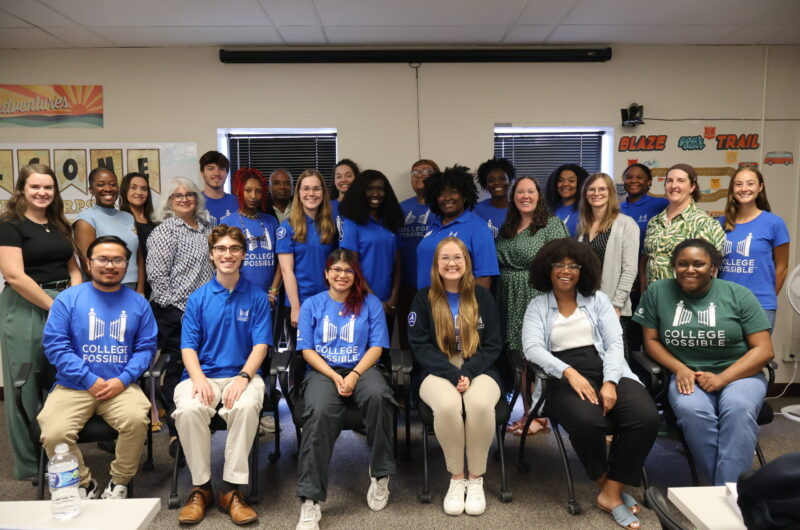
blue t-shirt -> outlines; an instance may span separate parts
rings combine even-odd
[[[221,199],[213,199],[204,194],[206,208],[211,216],[210,220],[213,227],[220,224],[220,220],[224,217],[238,211],[239,206],[237,198],[234,195],[226,193]]]
[[[733,230],[726,233],[723,262],[717,277],[748,287],[753,292],[765,310],[777,310],[777,297],[775,291],[775,265],[773,257],[773,248],[790,242],[790,238],[786,225],[782,218],[767,211],[762,211],[756,218],[748,222],[737,224]],[[717,219],[724,225],[724,216]]]
[[[453,318],[456,341],[456,347],[457,351],[461,351],[460,330],[459,322],[458,321],[460,295],[457,293],[446,292],[447,297],[450,310]]]
[[[218,282],[215,276],[210,281],[199,288],[189,296],[182,321],[181,348],[190,348],[197,352],[202,371],[209,378],[224,378],[233,377],[240,373],[255,345],[263,344],[272,345],[271,317],[270,306],[266,293],[241,277],[233,290],[229,291]],[[184,370],[182,380],[188,378],[188,372]]]
[[[620,201],[620,209],[622,213],[632,218],[637,222],[640,232],[640,236],[639,255],[643,254],[644,248],[644,240],[649,220],[659,214],[668,204],[668,200],[664,198],[654,197],[648,195],[644,195],[634,202],[629,202],[626,200]]]
[[[473,264],[473,273],[476,278],[495,276],[499,275],[499,268],[494,241],[490,231],[485,222],[471,211],[465,210],[461,215],[443,227],[439,218],[433,220],[430,230],[417,247],[417,289],[421,289],[430,285],[431,268],[436,247],[441,240],[449,236],[457,237],[466,245]]]
[[[315,350],[331,367],[354,368],[370,347],[390,348],[385,316],[381,302],[375,295],[368,294],[364,301],[359,315],[343,315],[344,303],[334,301],[326,291],[309,298],[302,304],[298,321],[297,350]]]
[[[425,203],[419,204],[414,196],[400,203],[404,218],[404,224],[399,230],[397,240],[401,263],[401,283],[405,286],[416,289],[417,259],[416,250],[419,243],[430,229],[431,223],[435,217]]]
[[[571,237],[575,237],[579,220],[579,213],[577,203],[573,205],[561,205],[556,208],[554,215],[561,219],[564,223]]]
[[[294,240],[294,231],[288,219],[282,222],[276,232],[278,254],[293,254],[294,260],[294,273],[297,281],[298,295],[301,304],[307,298],[323,291],[327,291],[328,287],[325,281],[324,272],[327,258],[331,251],[336,248],[335,243],[327,244],[321,243],[315,221],[306,215],[307,230],[305,242],[298,242]],[[286,304],[287,308],[290,304],[287,296]]]
[[[278,223],[275,217],[262,213],[258,213],[258,219],[252,219],[244,216],[237,212],[222,218],[220,223],[240,228],[244,234],[246,241],[246,254],[241,269],[241,276],[266,292],[271,286],[276,272],[276,258],[275,251]]]
[[[339,213],[340,200],[336,199],[330,200],[331,212],[332,218],[336,227],[336,228],[340,235],[342,232],[342,218]]]
[[[119,378],[126,387],[137,380],[148,367],[156,350],[158,329],[148,301],[136,292],[124,286],[114,292],[100,291],[89,281],[62,291],[52,304],[44,330],[42,340],[45,354],[51,365],[56,368],[56,383],[73,390],[88,390],[100,376],[104,379]]]
[[[82,210],[75,221],[85,221],[94,228],[97,237],[109,235],[118,237],[124,241],[131,253],[123,283],[131,283],[136,284],[138,280],[138,268],[137,253],[139,246],[139,240],[134,218],[130,213],[111,208],[95,205],[91,208]]]
[[[476,204],[474,211],[475,214],[486,221],[487,225],[492,233],[493,238],[497,238],[499,234],[499,230],[505,220],[508,208],[497,208],[491,204],[491,199],[486,199]]]
[[[375,295],[382,301],[387,301],[391,295],[395,256],[397,251],[396,234],[384,227],[370,216],[365,225],[360,225],[350,219],[342,218],[342,232],[339,247],[358,252],[360,263],[364,276]]]

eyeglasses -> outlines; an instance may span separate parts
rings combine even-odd
[[[98,265],[102,267],[106,266],[110,263],[117,267],[121,266],[127,263],[126,259],[122,257],[109,258],[101,256],[102,257],[91,258],[89,259]]]
[[[312,192],[316,193],[320,193],[324,190],[322,189],[324,188],[320,187],[301,186],[300,191],[304,193]]]
[[[226,252],[230,252],[232,255],[236,255],[240,254],[244,251],[244,247],[240,245],[233,245],[229,246],[219,245],[217,246],[213,246],[212,249],[215,253],[222,255],[226,253]]]
[[[589,194],[607,194],[609,191],[608,187],[594,188],[595,187],[586,189],[586,193]]]
[[[461,263],[465,261],[465,257],[461,255],[457,255],[451,256],[443,255],[439,257],[439,262],[445,264],[452,262],[457,263]]]
[[[197,199],[197,193],[193,192],[189,192],[184,194],[179,193],[175,193],[170,196],[171,199],[177,201],[193,201]]]
[[[337,267],[331,267],[326,269],[335,276],[342,275],[340,274],[344,274],[347,276],[354,276],[356,270],[352,269],[344,269]]]
[[[572,271],[576,271],[581,269],[582,265],[574,263],[552,263],[551,265],[553,269],[566,269]]]
[[[434,170],[430,169],[415,169],[411,171],[411,175],[416,177],[429,176],[434,173]]]

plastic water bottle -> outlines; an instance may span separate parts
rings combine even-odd
[[[79,491],[79,478],[78,461],[75,455],[69,452],[67,444],[62,443],[55,446],[55,453],[48,463],[48,479],[51,496],[51,508],[53,517],[57,519],[69,519],[81,512],[81,501]]]

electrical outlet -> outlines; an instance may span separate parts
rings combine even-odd
[[[797,353],[792,351],[784,350],[782,361],[789,363],[793,363],[798,361],[798,355]]]

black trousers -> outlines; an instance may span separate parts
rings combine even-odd
[[[170,356],[164,370],[164,379],[161,392],[161,397],[166,409],[166,420],[170,436],[177,436],[177,432],[172,415],[175,409],[174,396],[174,391],[181,378],[184,367],[181,352],[181,336],[183,311],[174,306],[163,307],[153,302],[151,305],[158,328],[158,345],[161,350],[161,356],[166,354]]]
[[[621,378],[617,385],[617,403],[604,417],[601,404],[595,405],[587,400],[582,400],[565,379],[558,380],[548,387],[546,414],[565,428],[575,451],[590,479],[597,480],[607,473],[608,478],[634,487],[640,484],[642,466],[656,438],[658,429],[658,419],[656,407],[643,385],[629,378]],[[557,357],[569,364],[588,380],[598,394],[603,383],[602,362],[594,346],[552,352]],[[617,435],[610,451],[606,449],[605,435],[612,432]]]
[[[361,412],[367,434],[367,441],[371,451],[370,471],[373,478],[395,474],[395,463],[393,451],[394,433],[394,415],[396,404],[391,390],[378,370],[373,367],[364,372],[357,382],[352,397],[340,397],[332,379],[312,369],[306,373],[303,383],[304,410],[302,424],[302,439],[299,451],[297,496],[320,502],[326,501],[329,472],[329,465],[335,442],[345,425],[347,401],[354,400]]]
[[[396,313],[398,330],[398,340],[400,348],[406,350],[410,350],[410,345],[408,339],[408,315],[414,298],[417,292],[415,288],[410,286],[401,284],[398,296]]]

